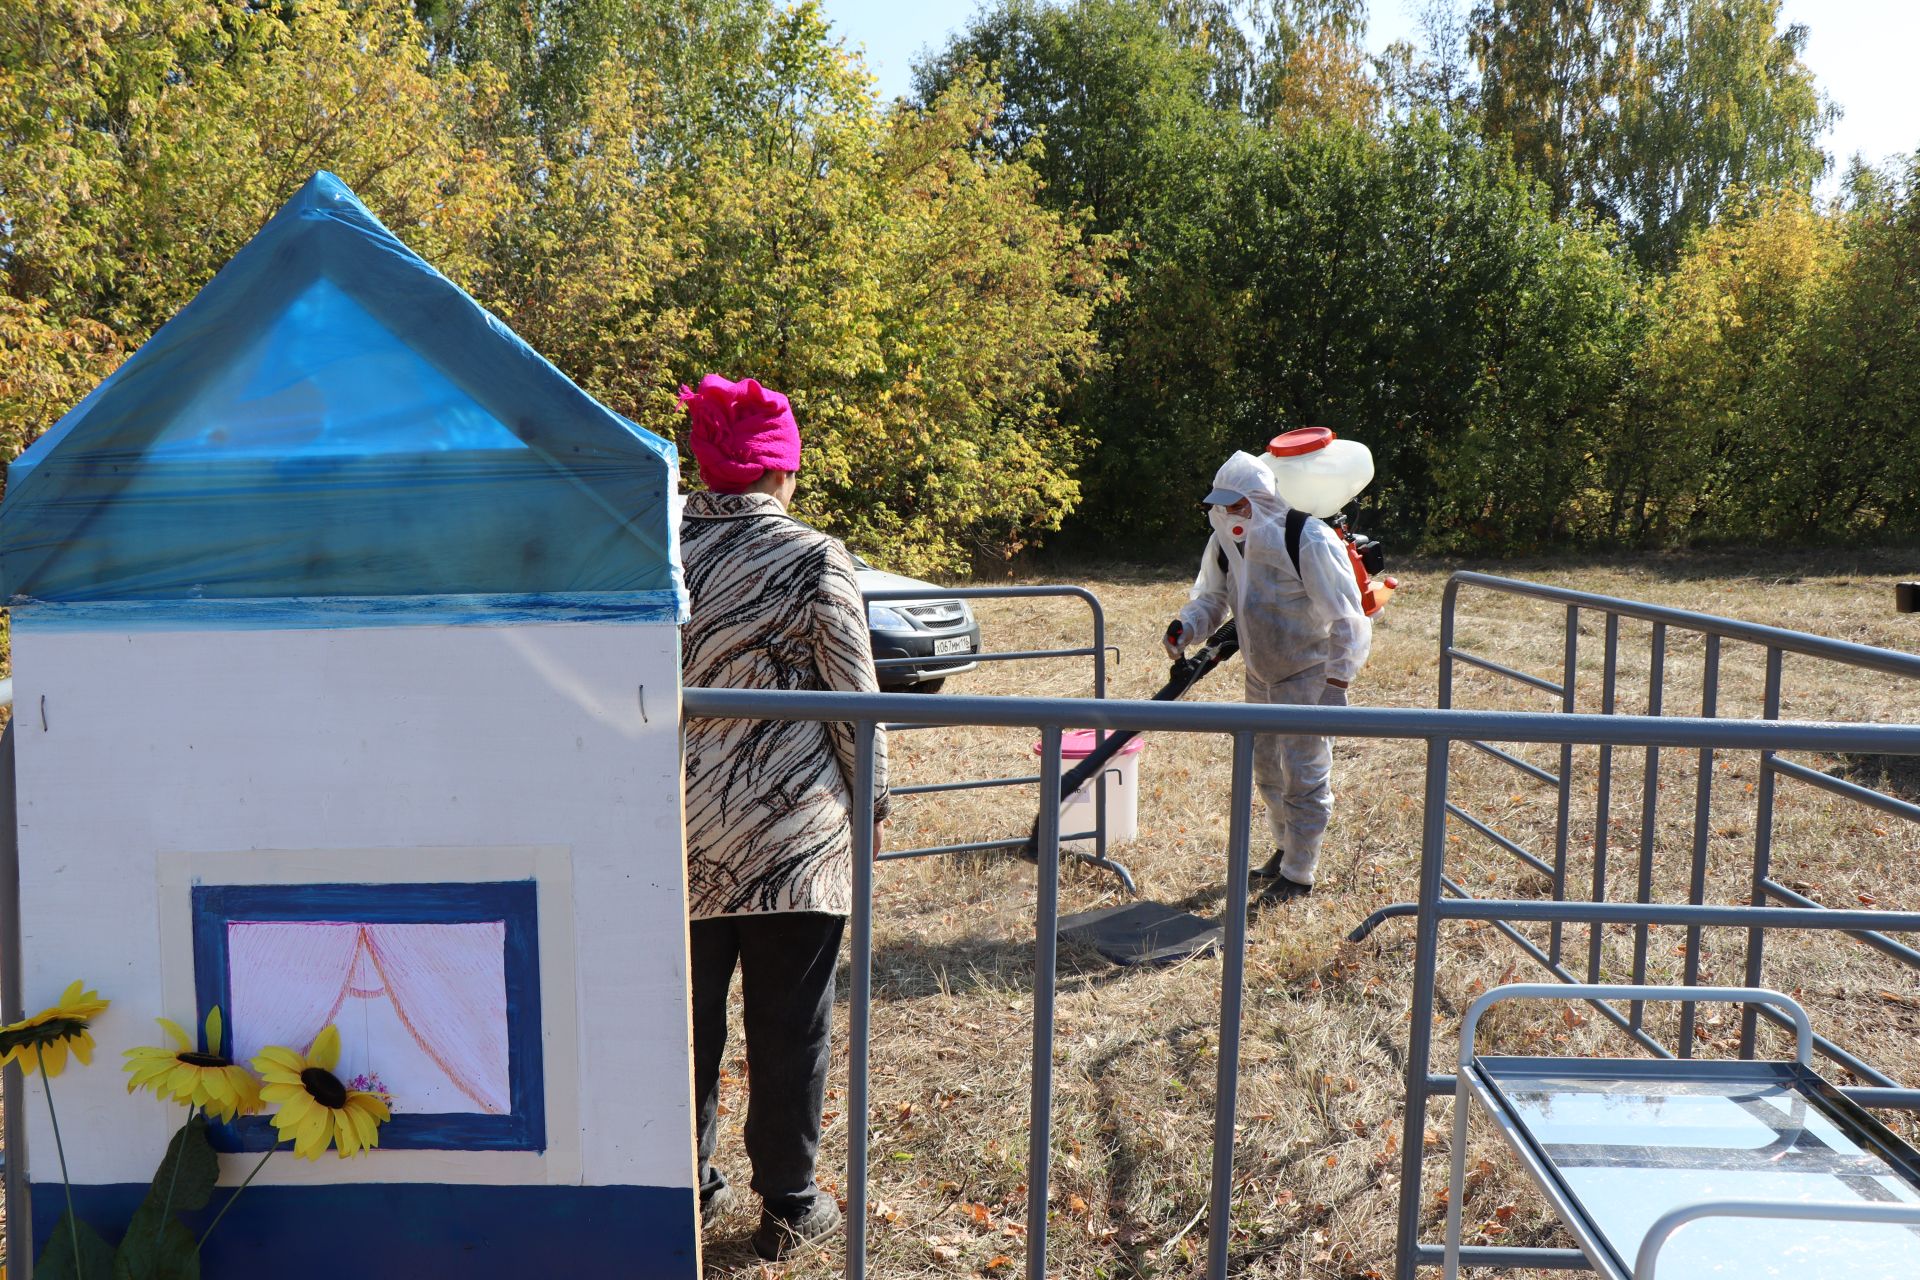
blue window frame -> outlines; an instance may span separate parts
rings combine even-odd
[[[541,1151],[546,1146],[539,985],[536,883],[527,881],[473,883],[204,885],[192,887],[196,998],[201,1020],[215,1004],[232,1015],[227,926],[235,922],[314,922],[376,924],[503,923],[510,1110],[507,1115],[396,1112],[379,1134],[382,1149],[429,1149]],[[268,1117],[253,1116],[210,1126],[210,1140],[221,1151],[266,1151],[277,1139]],[[229,1046],[238,1029],[229,1015]]]

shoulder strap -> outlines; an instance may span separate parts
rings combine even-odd
[[[1300,572],[1300,554],[1301,538],[1308,516],[1303,510],[1290,508],[1286,515],[1285,543],[1289,558],[1298,575]]]

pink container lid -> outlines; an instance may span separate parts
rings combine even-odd
[[[1066,759],[1083,759],[1093,754],[1099,745],[1099,741],[1096,730],[1068,730],[1062,734],[1062,756]],[[1137,754],[1143,749],[1144,739],[1137,735],[1121,747],[1116,754],[1121,755]],[[1036,756],[1041,753],[1042,744],[1036,741],[1031,749]],[[1112,736],[1114,731],[1109,731],[1108,736]]]

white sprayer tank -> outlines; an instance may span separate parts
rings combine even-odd
[[[1310,426],[1272,438],[1262,459],[1274,474],[1279,497],[1290,507],[1327,519],[1339,513],[1369,484],[1375,473],[1370,449],[1358,442],[1338,439],[1331,429]]]

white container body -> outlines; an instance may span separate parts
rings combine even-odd
[[[1109,848],[1133,840],[1138,834],[1138,785],[1140,752],[1122,752],[1104,766],[1098,781],[1105,788]],[[1097,821],[1095,780],[1091,780],[1063,802],[1061,808],[1060,831],[1063,836],[1096,830]],[[1096,843],[1090,839],[1063,842],[1063,847],[1092,851]],[[1070,757],[1062,762],[1070,769],[1075,762]]]
[[[1279,495],[1288,506],[1322,518],[1329,518],[1339,513],[1370,483],[1374,475],[1374,466],[1370,451],[1365,445],[1355,441],[1337,439],[1310,453],[1287,457],[1264,454],[1263,460],[1274,474]]]

